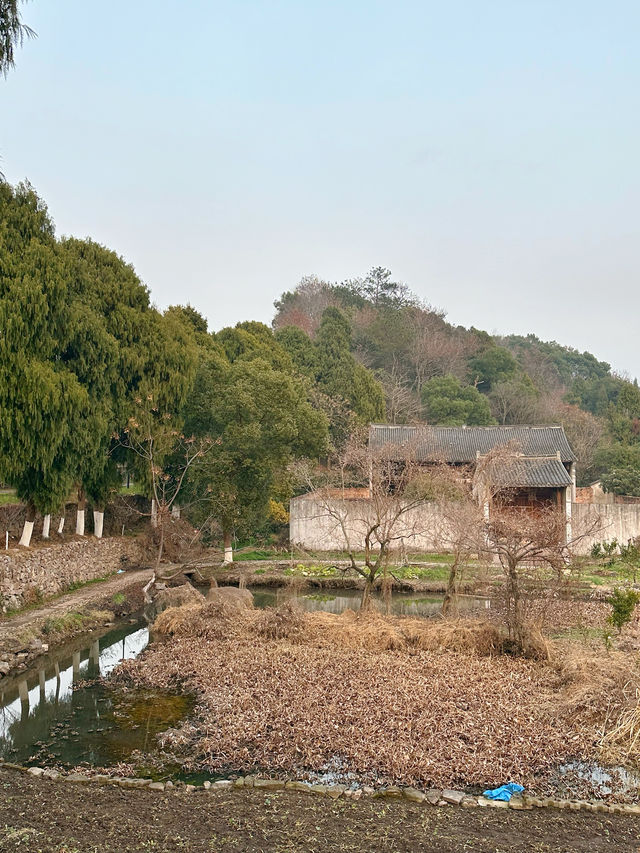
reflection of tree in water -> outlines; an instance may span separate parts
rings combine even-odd
[[[136,657],[148,643],[148,631],[127,626],[104,636],[101,641],[94,640],[88,649],[74,651],[72,656],[56,662],[46,674],[44,670],[29,673],[18,682],[18,687],[8,696],[2,695],[0,711],[0,755],[23,762],[34,761],[44,764],[108,763],[111,759],[109,731],[118,725],[113,713],[114,700],[108,691],[100,685],[76,688],[74,684],[79,678],[90,680],[109,673],[123,657]]]

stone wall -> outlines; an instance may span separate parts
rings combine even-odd
[[[14,549],[0,554],[0,600],[3,610],[19,608],[36,600],[50,596],[65,590],[74,583],[84,582],[105,576],[125,567],[135,567],[146,562],[142,547],[136,539],[127,537],[98,539],[93,538],[77,539],[64,543],[57,543],[35,549],[23,550]]]
[[[290,539],[292,543],[313,551],[345,550],[345,537],[339,520],[328,513],[325,505],[311,494],[292,499],[290,507]],[[601,529],[592,537],[581,542],[577,550],[581,553],[588,554],[594,542],[616,539],[625,543],[630,539],[640,536],[640,505],[619,504],[572,503],[573,532],[575,536],[598,515],[601,521]],[[397,544],[411,550],[439,551],[447,540],[445,523],[436,505],[427,505],[404,515],[402,527],[398,529],[398,535],[403,536],[403,541]],[[368,500],[354,499],[334,502],[336,513],[341,512],[344,526],[351,541],[358,550],[363,550],[365,520],[370,513]]]

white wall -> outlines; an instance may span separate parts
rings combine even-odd
[[[328,515],[323,502],[311,496],[301,496],[292,499],[290,509],[290,539],[293,544],[315,551],[344,550],[346,542],[339,521]],[[591,524],[595,515],[600,517],[601,528],[596,534],[580,543],[579,552],[588,554],[594,542],[616,540],[625,543],[630,539],[640,536],[640,505],[590,504],[572,503],[572,522],[573,536],[578,536],[581,529]],[[439,550],[446,539],[445,524],[435,505],[426,505],[406,514],[397,534],[404,535],[404,545],[409,549]],[[370,513],[368,499],[355,500],[335,500],[334,507],[343,514],[345,529],[358,550],[363,548],[365,520]]]

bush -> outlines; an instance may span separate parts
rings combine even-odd
[[[635,609],[640,600],[640,593],[632,589],[622,590],[616,587],[607,602],[612,606],[612,612],[608,618],[608,622],[616,627],[620,632],[625,625],[631,621]]]

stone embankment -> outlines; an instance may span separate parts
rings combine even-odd
[[[201,785],[170,781],[164,782],[145,779],[75,771],[64,773],[55,769],[36,766],[27,767],[0,761],[0,768],[21,771],[33,776],[80,784],[110,784],[129,789],[146,788],[151,791],[165,793],[182,790],[191,794],[199,792],[213,794],[231,789],[253,788],[265,791],[291,791],[326,797],[332,800],[340,799],[355,800],[370,798],[379,798],[387,800],[403,800],[428,806],[445,807],[510,809],[515,810],[531,810],[535,808],[551,808],[607,814],[617,814],[640,815],[640,804],[605,803],[601,801],[571,800],[533,797],[526,794],[513,796],[509,802],[499,801],[453,789],[427,789],[422,791],[412,787],[391,786],[375,788],[371,787],[353,788],[338,784],[317,784],[300,780],[287,780],[249,775],[224,780],[206,781]]]
[[[135,538],[125,537],[97,539],[88,537],[63,543],[53,543],[45,547],[21,550],[16,549],[0,554],[0,604],[4,613],[30,605],[62,592],[75,585],[105,577],[116,572],[120,569],[140,566],[146,559],[139,542]]]

